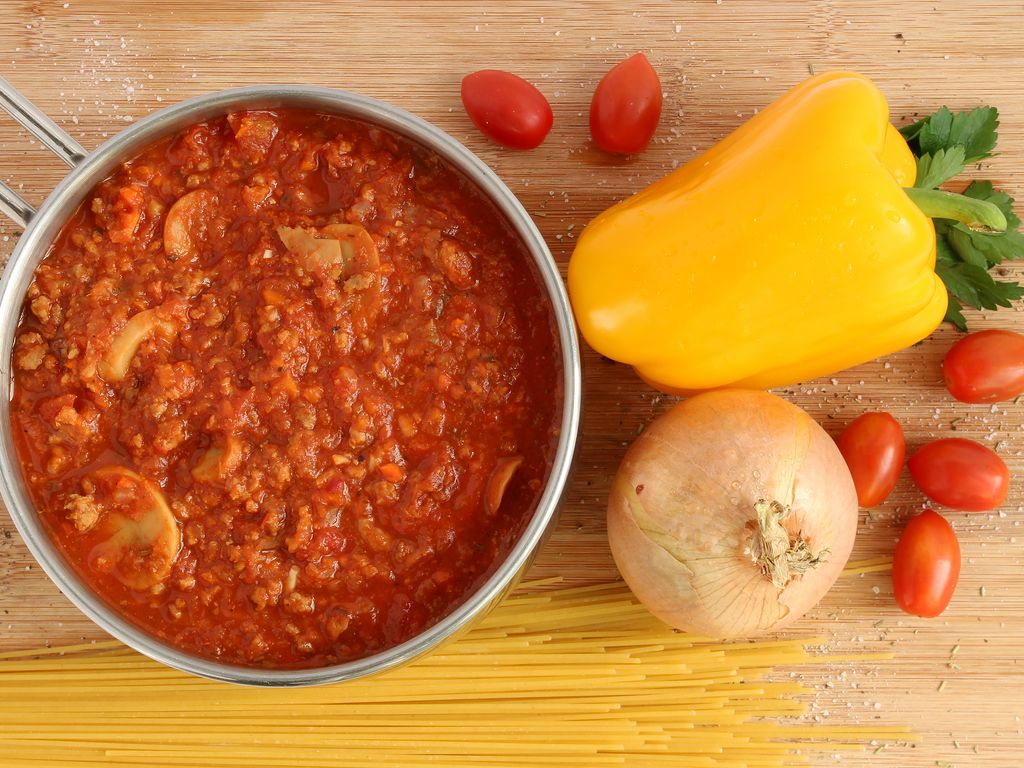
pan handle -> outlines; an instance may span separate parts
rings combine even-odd
[[[0,108],[7,112],[24,128],[48,148],[70,167],[75,167],[84,159],[87,153],[80,143],[68,134],[49,117],[25,97],[5,78],[0,77]]]
[[[16,192],[0,180],[0,211],[22,229],[26,229],[36,210]]]
[[[68,134],[55,122],[25,97],[8,81],[0,75],[0,108],[10,114],[17,122],[70,167],[75,167],[84,159],[87,153],[80,143]],[[32,206],[8,186],[0,182],[0,211],[9,217],[17,224],[24,228],[35,213]]]

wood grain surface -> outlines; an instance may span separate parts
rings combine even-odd
[[[1024,199],[1024,5],[1018,2],[736,1],[602,3],[590,2],[289,2],[186,0],[0,2],[0,72],[90,148],[135,119],[186,97],[232,86],[273,82],[310,83],[359,91],[414,111],[460,139],[494,168],[530,210],[564,269],[576,235],[594,214],[691,158],[815,69],[851,68],[873,77],[887,95],[897,125],[944,103],[961,109],[989,102],[1001,108],[1000,153],[977,172]],[[924,343],[888,358],[779,392],[814,415],[833,435],[864,410],[887,409],[903,422],[911,450],[933,437],[960,435],[993,446],[1009,463],[1015,481],[1006,507],[993,514],[948,514],[961,539],[964,572],[950,609],[938,620],[911,619],[896,608],[887,572],[845,578],[789,636],[824,637],[829,651],[882,650],[896,654],[892,662],[823,665],[809,718],[834,723],[909,724],[922,735],[917,745],[882,744],[863,753],[817,756],[820,765],[1017,767],[1024,759],[1024,662],[1024,419],[1020,405],[970,406],[952,401],[941,384],[939,363],[957,334],[945,326]],[[605,537],[604,507],[610,479],[626,446],[641,426],[672,403],[640,383],[631,370],[586,351],[586,412],[578,470],[557,530],[538,558],[532,577],[559,575],[576,584],[616,578]],[[29,555],[5,512],[0,511],[0,650],[73,642],[103,636],[50,583]],[[645,51],[662,77],[666,105],[656,140],[646,152],[627,160],[602,155],[589,145],[585,118],[594,86],[609,66],[637,50]],[[555,127],[543,147],[526,153],[501,150],[474,130],[459,105],[459,81],[467,71],[496,66],[513,70],[540,86],[555,108]],[[59,162],[6,119],[0,119],[0,176],[38,203],[65,173]],[[903,522],[923,504],[906,475],[888,504],[862,516],[854,560],[890,554]],[[973,327],[1024,328],[1020,312],[968,316]],[[0,255],[7,258],[19,234],[5,221],[0,224]]]

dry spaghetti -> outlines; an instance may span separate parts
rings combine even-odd
[[[904,739],[909,733],[904,727],[812,725],[793,722],[808,706],[798,697],[811,691],[798,682],[769,680],[772,668],[821,662],[806,651],[802,640],[778,640],[749,643],[711,643],[678,633],[654,620],[621,583],[544,591],[539,581],[514,595],[463,638],[427,658],[385,675],[333,686],[302,689],[248,689],[195,679],[146,659],[114,642],[0,654],[0,718],[5,736],[0,765],[10,768],[46,765],[247,768],[394,768],[479,766],[487,768],[641,766],[645,768],[777,768],[805,763],[811,750],[859,749],[869,739]]]

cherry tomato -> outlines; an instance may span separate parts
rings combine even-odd
[[[608,152],[627,154],[641,151],[647,146],[655,131],[660,118],[662,106],[662,90],[657,74],[645,56],[640,52],[613,67],[602,79],[593,94],[590,111],[590,129],[592,137],[597,146]]]
[[[986,511],[998,507],[1006,498],[1009,485],[1009,474],[1007,466],[993,451],[976,442],[959,438],[950,438],[933,441],[920,449],[909,459],[908,467],[913,480],[924,494],[934,501],[954,509],[969,511]]]
[[[505,146],[521,149],[531,149],[540,145],[552,127],[553,115],[549,102],[536,87],[512,73],[496,70],[480,70],[465,77],[462,82],[461,96],[466,112],[475,125],[486,135]]]
[[[900,608],[910,614],[930,618],[940,615],[948,605],[958,581],[961,557],[958,540],[951,526],[943,517],[932,510],[927,509],[909,521],[895,549],[892,576],[895,599]]]
[[[837,440],[837,444],[851,472],[857,493],[859,506],[869,508],[882,503],[889,495],[895,486],[905,460],[905,441],[903,432],[899,424],[889,413],[875,412],[861,415],[847,426]]]
[[[970,403],[990,403],[1014,398],[1024,392],[1024,335],[1005,330],[986,330],[967,335],[955,343],[947,353],[943,362],[943,370],[946,387],[957,400]]]

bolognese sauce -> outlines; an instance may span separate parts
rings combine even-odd
[[[13,356],[12,419],[25,480],[50,535],[83,579],[123,616],[177,648],[223,662],[273,667],[316,666],[356,659],[403,642],[440,620],[480,584],[509,550],[534,509],[555,452],[561,403],[560,349],[547,295],[523,245],[483,194],[437,155],[386,131],[357,121],[300,110],[238,112],[192,126],[148,148],[97,186],[67,223],[34,274],[17,331]]]

